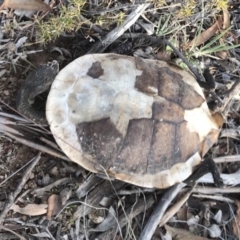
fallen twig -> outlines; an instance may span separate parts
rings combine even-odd
[[[136,9],[131,12],[123,23],[123,24],[118,27],[117,27],[114,29],[109,33],[100,41],[95,44],[88,52],[87,54],[94,53],[101,53],[113,42],[117,39],[127,30],[135,23],[140,16],[150,4],[140,4]]]
[[[41,196],[45,193],[43,192],[49,191],[54,187],[55,187],[61,184],[66,184],[72,181],[70,178],[64,178],[60,179],[51,184],[48,185],[42,188],[40,188],[36,189],[31,192],[32,195],[40,197]]]
[[[221,196],[217,196],[203,195],[204,194],[200,195],[193,194],[192,196],[198,198],[208,199],[224,202],[231,203],[235,203],[235,201],[229,198]]]
[[[92,28],[94,31],[103,36],[107,33],[96,25],[94,24],[88,19],[81,15],[80,16],[81,20],[85,22],[84,23],[90,26],[90,30]]]
[[[14,235],[15,235],[21,240],[25,240],[27,239],[14,231],[8,228],[1,226],[0,225],[0,229],[5,231],[10,232]]]
[[[150,240],[152,237],[155,230],[163,216],[167,208],[179,192],[186,184],[184,183],[179,183],[168,189],[163,195],[158,204],[154,210],[148,221],[141,234],[139,240]]]
[[[166,211],[159,224],[160,227],[166,224],[170,218],[176,214],[181,208],[189,198],[195,187],[194,185],[190,190],[185,193],[179,200]]]
[[[230,156],[225,156],[212,159],[217,163],[222,163],[235,162],[239,162],[240,160],[240,155],[228,155]]]
[[[52,149],[41,145],[33,142],[14,135],[7,132],[4,133],[4,134],[17,141],[29,147],[39,150],[39,151],[47,153],[51,155],[62,159],[67,161],[71,161],[68,158],[60,154],[56,151]]]
[[[32,223],[22,221],[18,219],[14,218],[9,218],[7,219],[6,220],[6,221],[13,222],[20,224],[21,226],[28,227],[32,227],[42,229],[46,231],[51,239],[55,240],[55,239],[52,235],[48,228],[48,226],[40,225]]]
[[[208,187],[204,186],[205,187],[198,186],[194,188],[192,192],[195,193],[208,194],[212,195],[210,194],[225,194],[236,193],[240,192],[240,187],[223,188],[212,187]]]

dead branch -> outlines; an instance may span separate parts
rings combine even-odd
[[[187,185],[183,183],[179,183],[168,189],[163,195],[158,204],[155,208],[147,223],[142,232],[140,236],[139,240],[150,240],[152,237],[156,229],[166,210],[176,196],[182,188],[186,186]]]
[[[113,42],[117,39],[134,24],[140,16],[150,4],[140,4],[136,9],[132,11],[121,26],[117,27],[114,29],[109,33],[100,41],[95,44],[88,52],[87,54],[94,53],[101,53]]]

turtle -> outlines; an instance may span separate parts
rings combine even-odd
[[[68,65],[57,75],[59,68],[57,61],[41,66],[29,75],[17,95],[17,109],[25,116],[42,125],[47,123],[44,112],[35,110],[32,104],[36,96],[52,85],[47,101],[46,112],[47,119],[56,141],[68,157],[73,161],[93,172],[128,182],[140,186],[153,188],[166,188],[184,180],[188,177],[217,139],[224,120],[220,113],[212,114],[208,107],[202,90],[192,75],[176,66],[159,60],[151,60],[115,54],[90,54],[79,58]]]
[[[218,138],[224,119],[221,113],[212,113],[208,108],[203,91],[195,79],[190,73],[164,61],[147,59],[110,53],[90,54],[79,57],[66,66],[56,75],[47,98],[46,109],[46,117],[52,133],[57,143],[64,153],[74,162],[88,170],[106,177],[121,180],[142,187],[163,189],[183,181],[191,175],[196,166],[200,164],[205,155]]]

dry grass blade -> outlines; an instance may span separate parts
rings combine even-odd
[[[51,184],[48,185],[42,188],[39,188],[32,191],[31,194],[35,196],[40,197],[44,194],[44,192],[50,191],[52,188],[57,186],[61,184],[66,184],[72,181],[71,180],[70,178],[63,178],[61,179],[60,179]]]
[[[125,184],[125,183],[118,181],[112,183],[106,180],[101,184],[100,184],[93,189],[94,190],[90,192],[86,199],[86,206],[85,204],[78,207],[77,211],[74,214],[73,219],[75,220],[91,213],[94,209],[99,207],[99,202],[106,196],[112,195],[112,190],[113,188],[117,191],[121,189]]]
[[[26,222],[23,221],[18,219],[19,218],[7,218],[6,221],[11,222],[13,222],[21,225],[22,226],[27,227],[25,228],[30,227],[34,227],[35,229],[39,229],[38,228],[42,230],[47,231],[45,232],[49,235],[50,239],[55,239],[50,232],[48,228],[48,226],[44,226],[39,224],[39,225],[37,224]],[[1,229],[1,225],[0,227]]]
[[[48,147],[46,147],[42,145],[38,144],[26,139],[19,137],[16,136],[10,133],[6,132],[5,131],[5,135],[6,135],[15,140],[25,145],[38,150],[42,152],[44,152],[56,157],[60,158],[64,160],[69,161],[69,159],[65,156],[64,156],[60,153]]]
[[[0,123],[0,132],[4,133],[9,132],[7,133],[15,134],[21,136],[23,136],[23,134],[22,134],[18,131],[12,128],[7,126],[7,125]]]
[[[11,229],[1,226],[0,225],[0,229],[5,231],[10,232],[14,235],[15,235],[21,240],[26,240],[26,238],[20,235],[14,231],[11,230]]]
[[[1,7],[0,6],[0,10],[7,7],[7,8],[11,8],[17,10],[22,10],[39,11],[49,11],[51,10],[50,6],[46,4],[40,0],[5,0]]]
[[[29,121],[19,116],[12,114],[0,111],[1,120],[0,122],[6,124],[12,124],[15,123],[11,120],[21,121],[19,122],[25,123],[29,123]],[[5,103],[0,100],[0,102],[7,106]],[[13,120],[6,119],[9,118]],[[4,118],[5,117],[7,118]]]
[[[5,113],[0,111],[0,133],[2,133],[7,136],[23,144],[36,149],[40,151],[45,152],[56,157],[69,161],[69,159],[61,153],[56,146],[50,141],[41,137],[41,133],[45,134],[46,132],[49,133],[44,128],[40,127],[39,128],[35,125],[31,125],[31,123],[26,121],[26,120],[21,118],[16,115]],[[34,136],[39,140],[42,142],[38,143],[33,141],[29,138],[29,134],[30,136]],[[41,143],[43,142],[47,143],[47,146],[43,146],[45,145]]]
[[[208,238],[198,236],[186,230],[178,228],[174,228],[167,225],[165,225],[165,227],[167,231],[170,235],[175,237],[177,239],[192,240],[192,239],[197,240],[207,240]]]
[[[154,198],[152,196],[148,196],[146,200],[142,199],[139,200],[134,206],[130,206],[126,211],[126,212],[121,214],[118,219],[119,219],[119,224],[121,228],[122,230],[122,228],[130,223],[132,219],[133,219],[138,215],[141,213],[142,213],[149,209],[155,202]],[[98,239],[101,240],[109,240],[114,239],[114,237],[116,234],[116,227],[98,235]]]
[[[225,197],[218,195],[220,196],[216,195],[205,195],[203,194],[199,195],[193,194],[192,197],[203,199],[207,199],[223,202],[230,203],[234,203],[235,201],[227,197]]]
[[[16,198],[19,194],[24,186],[28,180],[30,176],[30,174],[35,166],[36,166],[39,161],[41,157],[40,153],[38,153],[38,154],[35,158],[35,159],[29,166],[26,170],[17,188],[13,194],[9,196],[8,202],[6,202],[0,214],[0,224],[2,223],[4,219],[14,202]]]
[[[192,47],[196,47],[204,43],[208,40],[213,36],[214,36],[215,33],[222,28],[223,20],[222,18],[219,18],[217,22],[212,26],[203,32],[199,35],[197,35],[194,39],[187,47],[188,48]]]

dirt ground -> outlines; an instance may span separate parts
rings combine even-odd
[[[207,1],[151,1],[150,5],[128,26],[125,32],[121,32],[128,16],[138,7],[147,3],[139,3],[131,1],[98,1],[98,4],[88,0],[83,4],[81,25],[58,31],[62,34],[48,42],[42,40],[49,33],[46,24],[44,36],[40,34],[39,19],[46,23],[51,18],[66,14],[60,10],[66,5],[68,14],[82,1],[47,1],[52,10],[47,14],[35,10],[31,18],[25,15],[19,16],[13,11],[24,4],[16,0],[14,4],[1,9],[0,54],[0,205],[0,239],[153,239],[186,239],[190,237],[194,239],[240,239],[239,224],[240,220],[239,157],[240,146],[239,139],[239,123],[240,111],[238,86],[240,59],[239,50],[240,4],[236,1],[232,1],[227,5],[225,0],[211,1],[210,6]],[[77,58],[91,52],[114,52],[119,54],[139,56],[145,58],[160,59],[187,68],[180,57],[165,44],[156,46],[147,38],[137,35],[155,36],[170,40],[178,50],[182,52],[191,66],[203,66],[209,69],[216,83],[216,87],[206,94],[209,105],[217,108],[219,103],[228,100],[229,111],[219,139],[206,156],[212,157],[216,162],[222,178],[224,187],[217,187],[210,180],[193,186],[183,186],[172,200],[167,193],[175,189],[163,190],[142,188],[119,181],[110,181],[87,171],[69,160],[57,146],[48,127],[41,127],[23,118],[16,110],[16,95],[29,73],[41,65],[54,60],[58,61],[61,69]],[[37,99],[39,105],[44,106],[47,92]],[[152,217],[161,214],[161,210],[163,215],[159,220]],[[64,20],[71,23],[70,13]],[[190,49],[194,41],[199,41],[194,48]],[[114,38],[115,29],[119,34],[119,38]],[[230,91],[236,84],[235,93]],[[162,209],[167,204],[168,212]],[[200,39],[196,40],[196,34],[200,34]],[[37,4],[32,0],[25,4],[33,3]],[[214,45],[208,45],[213,39]],[[156,225],[153,230],[150,226]],[[60,19],[56,26],[60,25]]]

